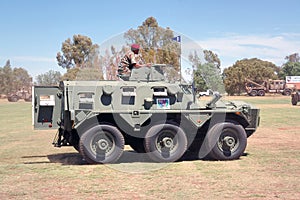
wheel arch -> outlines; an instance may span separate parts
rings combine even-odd
[[[115,123],[113,119],[113,118],[112,114],[96,114],[91,117],[85,120],[79,124],[75,128],[77,133],[80,138],[84,132],[89,129],[97,125],[104,124],[112,125],[118,128]]]

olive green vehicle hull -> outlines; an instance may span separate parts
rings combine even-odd
[[[243,154],[247,144],[247,138],[255,132],[259,124],[259,109],[244,102],[228,102],[221,100],[221,96],[217,94],[207,101],[195,98],[191,86],[185,84],[168,82],[160,79],[160,75],[151,74],[152,78],[141,69],[137,77],[141,77],[140,74],[146,74],[146,79],[132,78],[128,81],[62,81],[58,87],[35,86],[33,97],[33,124],[36,129],[58,129],[58,134],[53,144],[57,147],[73,145],[82,155],[88,163],[112,163],[117,161],[121,156],[126,144],[130,145],[136,152],[143,153],[156,162],[172,162],[178,160],[188,153],[196,154],[199,159],[206,158],[217,160],[228,160],[237,159]]]

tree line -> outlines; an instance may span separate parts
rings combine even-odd
[[[24,69],[20,67],[16,68],[12,68],[9,59],[4,66],[0,68],[0,94],[8,95],[8,94],[22,90],[26,90],[27,91],[31,90],[32,82],[32,77],[28,74],[27,70]]]
[[[180,62],[179,58],[182,52],[179,43],[172,40],[176,36],[172,30],[168,27],[164,28],[159,26],[157,20],[153,17],[149,17],[139,26],[135,29],[128,30],[124,35],[126,41],[125,45],[118,49],[113,44],[100,55],[99,49],[99,45],[93,43],[91,39],[87,36],[79,35],[74,35],[72,39],[69,38],[62,43],[61,51],[58,52],[56,58],[57,64],[66,70],[66,73],[62,75],[58,72],[51,70],[37,76],[35,85],[56,85],[62,80],[104,80],[102,79],[114,80],[118,79],[117,74],[118,66],[122,57],[128,50],[128,46],[133,43],[137,43],[141,45],[141,52],[145,62],[171,64],[176,72],[180,71]],[[268,79],[285,79],[285,76],[300,76],[300,60],[298,52],[285,57],[285,63],[281,66],[277,66],[273,63],[255,58],[246,58],[238,61],[228,68],[221,70],[221,62],[217,54],[209,50],[197,49],[189,53],[188,60],[192,67],[191,71],[196,89],[202,91],[209,89],[221,92],[226,92],[230,95],[239,95],[245,92],[244,84],[246,78],[250,79],[256,82],[261,82]],[[1,81],[0,90],[1,94],[6,94],[11,91],[19,89],[25,86],[32,84],[32,79],[28,74],[26,70],[19,68],[12,69],[8,60],[4,67],[0,69],[0,77]],[[174,79],[178,79],[179,73],[168,75]]]

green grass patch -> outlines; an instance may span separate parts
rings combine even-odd
[[[197,160],[178,162],[167,164],[161,164],[137,162],[122,163],[109,165],[87,165],[80,162],[82,158],[72,147],[64,148],[54,148],[51,143],[56,131],[34,131],[31,125],[31,104],[23,102],[9,103],[0,103],[0,199],[7,199],[102,199],[193,199],[232,199],[273,199],[279,196],[290,200],[300,195],[300,179],[299,175],[300,157],[300,150],[299,145],[300,141],[300,123],[299,106],[291,106],[289,97],[241,97],[232,99],[248,102],[260,108],[261,123],[257,132],[248,139],[247,154],[236,161],[209,161]],[[138,168],[142,169],[141,172],[136,172]],[[152,170],[159,165],[158,169]]]
[[[291,97],[287,96],[276,96],[258,97],[233,97],[235,98],[228,96],[230,97],[224,97],[225,100],[239,100],[244,101],[251,104],[260,104],[264,105],[269,104],[290,104],[291,106]]]

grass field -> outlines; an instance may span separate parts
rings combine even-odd
[[[117,164],[103,165],[88,165],[82,160],[80,155],[71,147],[55,148],[51,144],[56,131],[33,131],[31,124],[31,104],[23,102],[9,103],[5,100],[0,100],[0,199],[148,199],[296,199],[300,199],[300,106],[291,106],[290,97],[279,96],[255,97],[226,97],[225,99],[243,100],[261,108],[261,123],[257,132],[249,138],[245,156],[238,160],[232,161],[205,161],[201,160],[183,161],[167,164],[157,164],[144,161],[134,153],[128,151],[121,158],[121,162]]]

